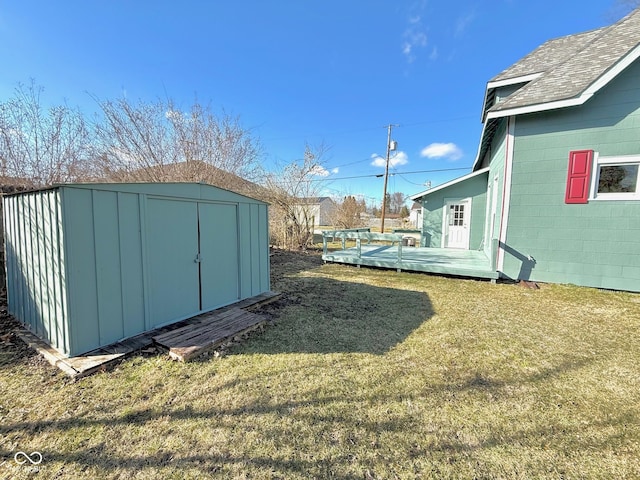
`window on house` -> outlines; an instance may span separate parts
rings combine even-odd
[[[464,226],[464,205],[460,204],[450,205],[449,226]]]
[[[598,158],[593,181],[593,198],[603,200],[621,200],[640,199],[639,177],[640,173],[640,157],[635,156],[633,157],[602,157]]]

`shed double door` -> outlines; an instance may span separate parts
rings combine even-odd
[[[237,301],[239,297],[239,255],[237,206],[232,204],[222,204],[156,199],[147,199],[147,252],[150,325],[151,329],[166,324]]]

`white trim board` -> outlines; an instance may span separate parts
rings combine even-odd
[[[503,179],[503,189],[502,208],[500,224],[500,231],[498,239],[501,244],[506,244],[506,240],[508,224],[511,191],[512,171],[514,153],[515,127],[515,117],[509,117],[507,127],[507,139],[505,159],[505,165]],[[497,271],[503,271],[504,263],[504,249],[499,246],[498,248]]]
[[[433,188],[420,193],[414,195],[409,198],[413,201],[417,201],[421,198],[428,195],[446,188],[453,185],[464,181],[468,179],[489,171],[489,166],[484,168],[457,178]]]

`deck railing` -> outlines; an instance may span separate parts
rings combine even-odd
[[[373,233],[366,229],[351,229],[347,230],[323,231],[323,254],[326,256],[328,252],[328,238],[332,238],[334,242],[336,238],[340,238],[342,242],[342,249],[346,250],[346,239],[354,239],[356,243],[356,255],[359,260],[362,255],[361,245],[364,239],[369,244],[377,241],[390,242],[392,246],[397,243],[397,261],[399,265],[402,260],[402,242],[403,236],[399,234]]]

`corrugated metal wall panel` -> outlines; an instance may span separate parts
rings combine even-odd
[[[237,204],[198,202],[198,208],[199,236],[200,270],[201,310],[209,310],[233,303],[238,301],[240,297],[239,278],[239,221]]]
[[[143,253],[140,208],[140,194],[113,191],[64,188],[68,217],[66,224],[70,259],[68,276],[72,285],[71,306],[72,312],[71,321],[74,334],[73,355],[78,354],[145,331],[145,292],[143,280]]]
[[[122,288],[120,238],[118,202],[117,192],[97,191],[92,191],[93,199],[93,223],[95,247],[96,277],[99,340],[101,345],[109,344],[124,338],[124,329],[122,299]]]
[[[140,215],[140,195],[118,192],[118,218],[121,285],[121,293],[122,319],[125,338],[145,331],[145,316],[143,270],[142,233]]]
[[[249,204],[244,203],[239,205],[238,211],[239,225],[239,261],[240,269],[239,273],[240,297],[245,298],[252,296],[251,275],[252,258],[251,245],[251,228],[250,220],[251,210]]]
[[[64,258],[62,252],[63,239],[60,233],[61,208],[59,200],[59,191],[55,189],[35,192],[4,198],[4,218],[9,312],[33,332],[48,341],[52,346],[65,353],[69,352],[69,336],[67,327],[66,290],[63,272]]]
[[[61,194],[60,190],[57,190],[48,192],[50,213],[51,237],[51,269],[54,282],[52,289],[54,295],[55,295],[54,308],[52,312],[56,321],[56,334],[59,340],[59,344],[65,346],[60,348],[61,351],[68,352],[70,348],[70,337],[67,304],[67,294],[64,255],[64,238],[62,234],[63,215],[62,208]]]
[[[98,296],[96,276],[96,259],[93,210],[93,197],[92,190],[64,188],[63,198],[64,220],[64,230],[67,261],[67,280],[69,291],[69,323],[72,334],[71,339],[71,355],[75,355],[99,346],[98,303]]]
[[[266,204],[258,204],[259,210],[258,245],[260,255],[257,260],[260,273],[260,290],[256,294],[262,293],[270,290],[270,269],[269,242],[268,207]]]
[[[253,203],[250,207],[250,227],[251,235],[250,233],[251,244],[250,246],[251,250],[252,266],[251,275],[251,295],[254,295],[260,291],[260,283],[261,278],[260,273],[260,268],[258,264],[260,257],[259,233],[260,220],[259,216],[260,210],[259,205]]]

